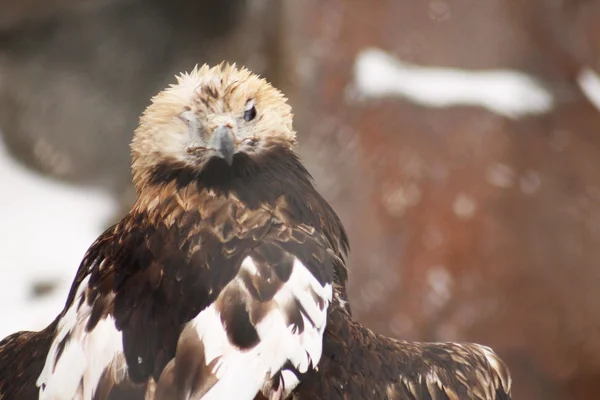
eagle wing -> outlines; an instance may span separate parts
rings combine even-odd
[[[224,288],[215,300],[185,327],[174,359],[167,365],[156,388],[158,398],[253,399],[259,391],[272,398],[282,398],[288,395],[299,382],[298,375],[317,365],[321,356],[328,306],[332,298],[332,267],[335,256],[314,238],[312,229],[291,229],[279,224],[244,258],[236,276]]]
[[[282,398],[298,384],[298,375],[317,365],[320,359],[328,306],[332,298],[332,283],[334,264],[343,261],[329,248],[327,239],[312,227],[304,225],[288,226],[269,215],[242,218],[245,226],[236,226],[232,220],[196,223],[193,216],[180,215],[180,224],[147,224],[141,216],[130,216],[102,235],[90,249],[82,262],[58,325],[56,335],[37,383],[40,388],[40,399],[106,399],[112,390],[123,381],[147,387],[146,398],[199,399],[254,398],[259,391],[272,398]]]

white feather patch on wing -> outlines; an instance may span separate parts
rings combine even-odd
[[[215,359],[219,357],[213,371],[219,380],[201,399],[205,400],[233,398],[252,400],[260,390],[269,391],[269,381],[283,366],[289,360],[299,372],[306,372],[311,364],[316,367],[322,354],[322,339],[326,324],[327,309],[332,297],[332,286],[328,283],[322,286],[302,263],[296,258],[289,279],[279,290],[274,297],[274,306],[255,327],[259,338],[259,343],[251,349],[241,350],[230,342],[215,303],[204,310],[191,322],[197,331],[204,345],[207,365]],[[301,304],[307,314],[302,316],[305,325],[302,332],[286,323],[286,307],[297,303]],[[298,380],[294,374],[283,371],[281,378],[284,384],[283,397],[287,396],[298,384]],[[247,293],[239,275],[229,283],[246,294],[247,309],[251,308],[252,297]],[[243,261],[240,271],[244,270],[257,275],[257,270],[250,255]],[[312,295],[312,289],[325,305],[322,310]]]
[[[80,299],[87,287],[89,276],[80,283],[74,301],[59,322],[57,329],[57,334],[49,350],[44,367],[36,383],[40,387],[39,400],[46,400],[70,399],[79,400],[91,400],[101,377],[106,368],[114,361],[118,355],[123,353],[121,333],[116,329],[114,319],[110,315],[100,320],[90,333],[85,330],[92,309],[85,300],[79,307]],[[116,366],[121,373],[120,380],[125,377],[126,365]],[[58,352],[63,340],[64,346],[63,352]]]

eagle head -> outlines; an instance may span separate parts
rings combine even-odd
[[[153,98],[151,103],[142,116],[131,145],[132,151],[134,181],[139,188],[159,165],[170,165],[200,174],[209,166],[221,170],[235,167],[236,163],[246,162],[250,159],[259,159],[275,149],[290,149],[295,145],[296,135],[292,126],[292,111],[283,94],[263,79],[246,69],[227,64],[222,64],[211,68],[205,65],[177,77],[177,82]]]

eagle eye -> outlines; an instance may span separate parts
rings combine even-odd
[[[250,121],[254,119],[256,117],[257,113],[255,106],[252,100],[248,100],[246,107],[246,110],[244,111],[244,115],[243,117],[245,121]]]

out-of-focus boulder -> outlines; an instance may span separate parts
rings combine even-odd
[[[278,50],[272,39],[279,29],[278,6],[274,1],[234,0],[225,2],[218,0],[192,1],[180,0],[169,2],[158,0],[88,0],[76,4],[67,0],[45,3],[45,7],[26,7],[28,3],[6,1],[4,7],[20,17],[0,34],[0,125],[4,139],[12,153],[31,166],[47,174],[74,182],[105,186],[124,198],[124,208],[130,204],[133,196],[130,183],[128,145],[140,114],[154,94],[174,80],[174,75],[192,68],[197,63],[239,62],[260,73],[274,75],[269,69],[270,59]]]
[[[26,25],[39,23],[56,17],[62,14],[67,14],[84,4],[86,7],[94,3],[95,0],[0,0],[0,32],[4,33],[21,29]]]

